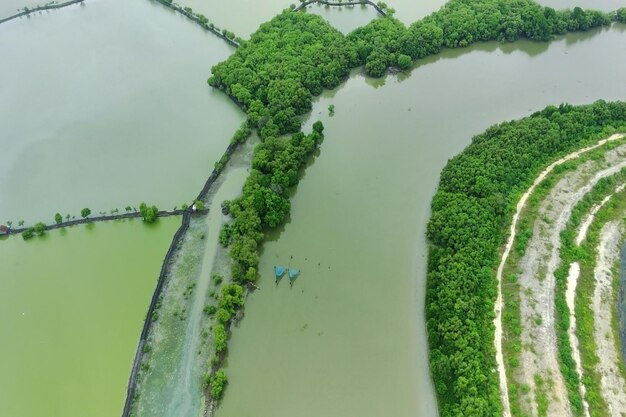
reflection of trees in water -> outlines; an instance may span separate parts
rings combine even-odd
[[[515,52],[521,52],[532,58],[540,55],[548,50],[552,42],[534,41],[524,39],[509,43],[500,43],[496,41],[482,42],[464,48],[444,49],[438,54],[418,60],[410,71],[398,74],[397,79],[401,82],[410,77],[413,70],[435,63],[441,60],[454,59],[460,58],[464,55],[476,52],[482,52],[491,53],[499,51],[506,55],[509,55]],[[622,33],[626,33],[626,24],[616,23],[609,27],[603,27],[581,32],[575,32],[555,37],[555,41],[564,40],[566,46],[570,46],[590,40],[597,36],[612,31],[616,31]],[[377,88],[384,85],[384,80],[376,79],[370,81],[368,79],[367,84]]]

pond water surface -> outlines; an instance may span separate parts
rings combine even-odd
[[[137,220],[101,223],[48,232],[44,237],[24,241],[18,236],[0,240],[0,263],[2,270],[0,282],[0,417],[63,417],[76,416],[105,417],[120,416],[125,399],[127,382],[144,318],[158,277],[162,262],[175,230],[180,226],[180,218],[159,219],[157,224],[148,226]]]
[[[87,0],[85,4],[0,24],[0,37],[2,93],[0,98],[0,146],[3,162],[0,167],[0,222],[23,219],[30,223],[40,220],[51,222],[55,212],[78,214],[83,207],[89,207],[94,213],[146,202],[170,209],[196,197],[244,115],[226,96],[206,85],[210,67],[230,55],[234,48],[169,9],[146,0]]]

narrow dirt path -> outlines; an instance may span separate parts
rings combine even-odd
[[[608,406],[610,416],[621,417],[626,413],[626,383],[621,375],[617,364],[621,359],[617,350],[613,332],[611,327],[613,311],[615,307],[613,296],[613,277],[612,268],[619,256],[621,239],[624,231],[619,221],[614,221],[605,224],[601,230],[594,274],[596,284],[593,295],[592,306],[595,326],[594,337],[596,342],[599,361],[595,369],[600,373],[602,392]]]
[[[625,135],[621,134],[615,134],[608,138],[601,140],[595,145],[571,153],[549,165],[545,170],[540,173],[531,186],[521,197],[516,207],[516,211],[512,219],[509,234],[497,273],[498,287],[497,297],[494,307],[495,316],[494,320],[495,332],[495,337],[494,342],[496,350],[496,360],[498,368],[499,376],[501,399],[503,406],[503,417],[510,417],[511,415],[506,372],[502,349],[502,311],[503,307],[502,286],[502,273],[514,241],[516,233],[517,223],[521,212],[533,191],[545,178],[554,168],[587,152],[597,148],[610,141],[621,139]]]

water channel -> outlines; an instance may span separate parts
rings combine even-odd
[[[525,116],[547,105],[564,102],[579,104],[602,98],[607,100],[626,99],[622,68],[626,61],[623,25],[611,29],[570,35],[550,43],[519,42],[515,44],[486,43],[462,50],[446,50],[439,56],[421,61],[409,75],[391,75],[381,80],[367,79],[357,72],[341,87],[318,100],[308,124],[320,117],[326,126],[326,139],[314,164],[308,168],[293,200],[291,222],[265,246],[260,267],[260,290],[248,298],[246,316],[231,338],[228,371],[230,382],[217,417],[277,417],[297,415],[334,415],[345,417],[391,415],[436,416],[436,407],[428,370],[423,308],[426,259],[425,229],[431,197],[437,185],[439,172],[447,161],[469,143],[470,138],[492,124]],[[273,287],[272,265],[289,263],[303,270],[293,289],[284,283]],[[337,106],[334,118],[327,115],[328,104]]]

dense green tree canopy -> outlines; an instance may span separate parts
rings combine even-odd
[[[571,10],[556,11],[549,7],[544,7],[531,0],[452,0],[436,12],[406,28],[401,22],[392,17],[376,19],[348,35],[348,40],[355,45],[360,61],[368,74],[377,77],[383,75],[389,65],[407,69],[405,58],[399,61],[401,55],[409,56],[414,60],[439,52],[442,46],[453,48],[467,46],[475,42],[495,40],[503,42],[510,42],[522,38],[545,41],[558,34],[563,34],[569,31],[587,30],[591,28],[610,24],[611,20],[610,16],[601,12],[592,10],[586,11],[578,7]]]
[[[248,113],[253,126],[263,128],[270,122],[270,129],[261,130],[261,137],[271,137],[279,134],[298,131],[300,127],[300,120],[296,117],[311,109],[311,97],[320,94],[323,90],[335,87],[347,76],[350,69],[358,64],[355,51],[342,34],[319,16],[303,13],[295,13],[287,10],[262,26],[229,59],[211,68],[213,75],[209,80],[209,84],[222,89],[240,103]]]

